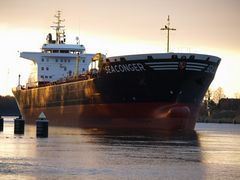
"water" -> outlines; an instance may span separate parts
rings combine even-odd
[[[43,139],[36,138],[36,130],[34,126],[26,126],[25,136],[13,135],[13,124],[12,117],[5,117],[4,132],[0,132],[0,179],[180,179],[184,180],[189,179],[240,179],[240,125],[226,124],[207,124],[199,123],[196,127],[196,132],[190,133],[178,133],[172,134],[164,132],[150,131],[113,131],[54,128],[49,128],[49,138]]]

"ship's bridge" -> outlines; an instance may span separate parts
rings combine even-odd
[[[85,52],[85,48],[84,45],[74,44],[44,44],[42,47],[42,52],[45,53],[74,53],[72,54],[78,53],[83,54]]]

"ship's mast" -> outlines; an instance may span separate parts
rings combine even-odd
[[[170,28],[170,17],[168,14],[168,17],[167,22],[168,20],[167,26],[166,24],[164,28],[161,28],[161,30],[167,30],[167,52],[169,52],[169,37],[170,33],[168,32],[173,31],[177,30],[174,28]]]
[[[57,15],[53,16],[57,19],[57,22],[52,22],[57,25],[51,26],[56,32],[56,44],[60,44],[65,42],[65,32],[63,28],[66,26],[63,26],[60,24],[66,20],[62,19],[61,18],[61,11],[57,11]],[[62,39],[63,37],[63,41]]]

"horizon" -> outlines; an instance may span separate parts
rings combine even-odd
[[[115,2],[108,0],[104,0],[102,3],[95,0],[85,1],[81,1],[71,0],[72,3],[54,0],[49,2],[45,1],[39,2],[35,0],[20,2],[16,0],[4,0],[0,2],[0,41],[2,49],[1,53],[0,68],[1,75],[0,80],[0,95],[12,95],[11,89],[17,85],[18,79],[18,74],[21,74],[21,80],[22,84],[26,82],[30,71],[30,62],[19,57],[19,52],[26,51],[39,51],[45,40],[47,34],[52,31],[50,27],[57,10],[62,10],[62,17],[65,21],[67,39],[67,43],[75,43],[75,37],[79,35],[81,43],[85,45],[87,53],[96,53],[100,52],[108,56],[112,56],[129,54],[158,53],[166,51],[166,32],[159,30],[167,24],[167,16],[170,15],[171,21],[171,27],[178,29],[170,33],[170,51],[175,52],[185,52],[215,55],[222,59],[214,80],[209,88],[216,90],[219,86],[223,88],[226,96],[230,98],[235,96],[235,94],[240,92],[239,74],[240,62],[240,48],[239,44],[240,40],[240,23],[238,19],[240,16],[240,2],[236,0],[217,0],[196,2],[193,0],[185,0],[178,2],[177,0],[165,1],[150,0],[152,1],[138,0]],[[58,7],[53,6],[57,3]]]

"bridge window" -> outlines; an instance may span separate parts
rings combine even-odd
[[[60,50],[60,53],[69,53],[69,51],[67,50]]]

